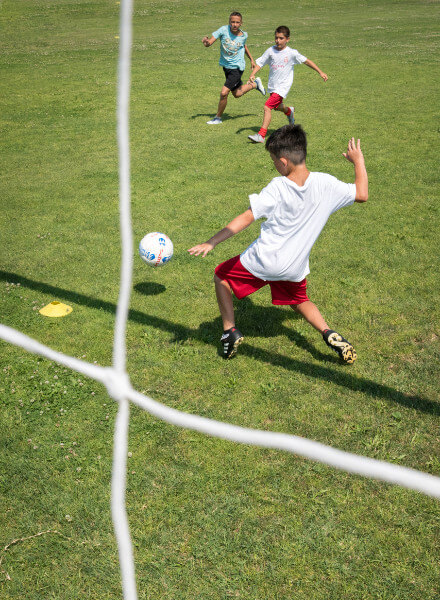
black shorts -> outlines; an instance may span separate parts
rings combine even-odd
[[[223,70],[225,74],[226,78],[224,85],[226,87],[232,91],[236,89],[241,86],[243,82],[242,82],[241,78],[243,71],[236,69],[230,69],[223,67]]]

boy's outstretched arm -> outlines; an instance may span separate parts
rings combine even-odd
[[[255,63],[253,67],[247,83],[252,83],[255,81],[255,77],[256,73],[262,68],[257,64]]]
[[[322,72],[316,64],[312,61],[308,59],[303,63],[314,70],[326,81],[328,80],[328,77],[326,73]]]
[[[217,38],[216,39],[213,35],[210,39],[206,36],[204,36],[202,40],[202,43],[207,47],[211,46],[216,40]]]
[[[363,155],[360,145],[360,139],[358,139],[356,144],[354,137],[348,142],[347,152],[343,153],[343,155],[349,162],[353,163],[355,171],[355,177],[356,193],[355,202],[366,202],[368,198],[368,178]]]
[[[218,232],[206,242],[195,246],[189,249],[188,252],[192,255],[199,256],[201,253],[203,257],[217,245],[248,227],[255,220],[251,208],[234,218],[227,226]]]

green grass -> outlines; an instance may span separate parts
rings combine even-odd
[[[350,136],[361,137],[370,179],[370,201],[335,213],[312,251],[309,291],[330,324],[348,336],[358,351],[358,360],[351,368],[340,364],[316,333],[287,308],[271,306],[266,290],[237,304],[237,321],[247,337],[237,358],[227,363],[218,356],[220,325],[211,277],[215,264],[241,251],[258,234],[258,224],[220,246],[204,260],[189,257],[185,249],[204,240],[248,206],[248,194],[258,191],[276,174],[263,147],[248,144],[247,135],[259,130],[263,100],[257,92],[229,102],[224,125],[212,129],[204,124],[215,112],[222,80],[217,47],[205,49],[200,40],[226,22],[231,8],[218,2],[135,1],[131,110],[132,206],[135,242],[154,229],[168,233],[175,245],[174,261],[162,269],[149,269],[136,257],[127,343],[129,376],[135,388],[172,407],[245,426],[296,434],[347,450],[440,475],[439,395],[438,122],[438,1],[397,1],[280,3],[242,1],[240,6],[254,59],[271,44],[275,26],[286,23],[294,31],[291,45],[314,61],[330,76],[326,84],[310,69],[297,67],[290,98],[309,137],[309,167],[352,182],[352,166],[341,157]],[[127,504],[134,546],[140,599],[194,599],[433,600],[439,597],[439,503],[421,494],[354,476],[284,453],[235,445],[166,425],[133,406],[131,410]],[[14,1],[1,1],[1,211],[0,320],[58,350],[103,365],[110,365],[120,263],[115,98],[119,3],[100,0]],[[101,385],[0,341],[0,582],[2,599],[112,599],[121,597],[120,575],[110,513],[109,498],[115,406]],[[64,319],[45,319],[36,310],[54,299],[68,303],[74,311]],[[271,130],[285,124],[280,114],[274,114]]]

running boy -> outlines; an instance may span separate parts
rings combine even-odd
[[[250,60],[252,68],[256,66],[254,61],[246,45],[248,34],[241,30],[242,20],[242,15],[238,12],[232,12],[229,18],[229,25],[220,27],[217,31],[213,32],[211,39],[206,36],[202,40],[203,44],[207,47],[211,46],[217,39],[221,40],[219,65],[222,66],[226,77],[226,80],[221,90],[217,113],[215,117],[206,123],[210,125],[222,124],[222,116],[227,104],[228,96],[231,91],[234,98],[239,98],[248,92],[253,89],[258,89],[264,96],[266,92],[259,77],[243,84],[241,77],[245,69],[245,62],[244,55],[246,54]]]
[[[190,254],[204,257],[218,244],[243,230],[257,219],[265,218],[259,237],[243,253],[216,266],[214,281],[224,332],[221,338],[224,358],[232,358],[244,337],[235,325],[232,291],[239,300],[268,284],[271,289],[273,305],[289,305],[321,333],[326,344],[335,350],[346,364],[356,361],[356,353],[352,345],[336,331],[330,329],[317,307],[307,296],[305,278],[309,273],[309,255],[313,246],[329,217],[335,211],[354,202],[365,202],[368,198],[368,178],[359,140],[349,139],[347,152],[342,155],[354,165],[355,183],[344,183],[325,173],[309,172],[306,166],[307,139],[301,125],[286,125],[273,133],[265,143],[276,169],[282,177],[276,177],[258,194],[250,194],[250,207],[207,241],[188,250]]]
[[[254,143],[263,143],[271,120],[271,111],[275,110],[283,112],[287,117],[290,124],[294,124],[294,106],[289,107],[283,104],[283,100],[287,95],[293,83],[294,69],[294,65],[303,63],[316,71],[326,82],[328,77],[316,64],[299,53],[298,51],[287,46],[290,39],[290,31],[288,27],[280,26],[275,31],[275,45],[266,50],[262,56],[258,58],[250,76],[248,83],[254,82],[256,73],[264,66],[268,63],[270,69],[268,83],[268,90],[270,95],[264,106],[264,110],[263,123],[258,133],[247,137]]]

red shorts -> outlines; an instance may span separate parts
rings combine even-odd
[[[215,270],[215,274],[222,280],[227,281],[238,299],[241,299],[253,293],[263,287],[269,285],[271,289],[272,299],[272,304],[277,305],[295,305],[300,304],[309,300],[306,291],[306,278],[300,282],[282,281],[265,281],[256,277],[245,268],[241,263],[239,254],[234,257],[218,265]]]
[[[265,103],[265,106],[269,107],[270,109],[274,109],[276,108],[282,103],[283,99],[279,94],[275,93],[271,93],[268,99]]]

